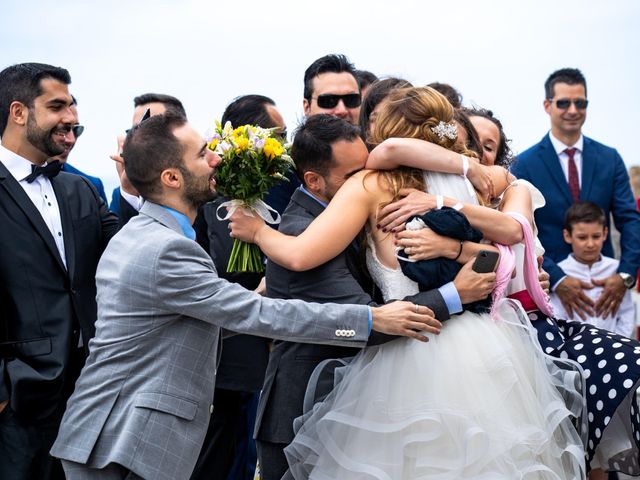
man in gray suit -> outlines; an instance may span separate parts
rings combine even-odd
[[[52,454],[62,460],[67,478],[139,478],[176,480],[189,478],[201,448],[211,413],[221,328],[282,339],[342,345],[365,345],[371,328],[381,332],[424,339],[418,331],[439,331],[440,325],[428,308],[401,301],[381,307],[306,304],[302,301],[269,300],[219,278],[210,257],[194,240],[192,224],[198,206],[212,197],[219,157],[207,149],[206,142],[182,117],[159,115],[142,122],[129,133],[124,146],[126,176],[146,200],[139,214],[115,236],[100,261],[96,277],[98,312],[96,335],[89,345],[90,355],[68,404]]]
[[[346,179],[364,167],[368,154],[366,147],[360,136],[359,128],[339,118],[324,114],[311,116],[297,131],[293,142],[292,155],[303,186],[294,192],[290,203],[283,214],[279,231],[291,235],[300,235],[323,210]],[[255,430],[262,480],[280,480],[288,468],[283,449],[294,439],[293,420],[303,414],[303,405],[308,382],[316,366],[324,360],[351,357],[357,354],[361,346],[312,345],[289,340],[276,341],[269,357],[265,381],[260,399]],[[322,303],[371,304],[371,283],[364,275],[360,266],[358,249],[355,242],[329,262],[307,271],[295,272],[270,261],[267,266],[267,296],[274,298],[292,298]],[[453,283],[440,289],[420,293],[406,300],[428,306],[439,320],[447,320],[449,316],[462,310],[462,304],[484,298],[491,289],[492,282],[479,289],[485,277],[466,268]],[[371,335],[369,344],[390,340]]]

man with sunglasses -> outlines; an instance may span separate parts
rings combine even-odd
[[[91,182],[99,193],[101,198],[107,203],[108,202],[105,193],[103,183],[100,178],[89,175],[72,166],[67,162],[69,154],[74,147],[78,139],[84,131],[84,127],[78,123],[77,100],[72,94],[72,101],[71,112],[75,115],[75,120],[72,127],[65,135],[65,149],[63,153],[53,158],[62,162],[62,171],[79,175],[85,178]]]
[[[607,316],[616,312],[626,291],[634,286],[636,273],[640,265],[640,215],[636,209],[625,164],[617,151],[582,135],[582,126],[586,119],[588,103],[585,77],[578,69],[565,68],[552,73],[545,83],[544,107],[551,120],[551,130],[541,141],[518,156],[511,169],[516,176],[530,181],[544,194],[546,205],[535,212],[535,219],[539,232],[539,237],[546,251],[543,267],[550,274],[552,289],[559,297],[571,319],[575,314],[584,319],[589,315]],[[621,255],[618,273],[606,278],[592,279],[592,283],[586,283],[565,274],[556,263],[567,257],[572,249],[563,239],[563,223],[566,210],[577,200],[591,201],[599,205],[606,213],[607,223],[611,213],[616,227],[620,232]],[[595,303],[583,291],[593,285],[604,286],[603,292]],[[601,252],[605,255],[613,257],[612,241],[608,237]]]
[[[309,117],[318,114],[328,114],[345,120],[354,125],[358,125],[361,100],[361,94],[358,82],[355,75],[356,71],[354,66],[345,55],[331,54],[320,58],[313,62],[307,69],[304,76],[304,95],[303,106],[305,117]]]

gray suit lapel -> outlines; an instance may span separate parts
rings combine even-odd
[[[141,208],[139,213],[152,218],[158,222],[182,235],[184,235],[181,227],[173,216],[162,206],[146,200]]]

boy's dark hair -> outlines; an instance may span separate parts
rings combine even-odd
[[[564,83],[570,85],[583,85],[585,90],[585,96],[587,92],[586,79],[580,70],[575,68],[563,68],[552,73],[545,82],[544,86],[545,88],[545,99],[551,100],[554,96],[554,86],[558,83]]]
[[[151,103],[160,103],[164,105],[166,109],[165,114],[170,114],[186,118],[186,112],[181,101],[175,97],[165,94],[149,93],[145,93],[134,98],[134,107],[145,105]]]
[[[569,233],[572,233],[572,227],[577,223],[597,223],[603,226],[606,226],[606,220],[604,211],[595,203],[588,201],[578,201],[569,207],[565,214],[564,227]]]
[[[462,95],[459,91],[449,84],[445,83],[438,82],[434,82],[427,85],[440,93],[445,96],[454,108],[455,109],[461,108],[463,99]]]
[[[352,141],[359,137],[360,131],[358,127],[342,119],[326,114],[319,114],[310,117],[296,130],[291,150],[291,156],[296,166],[296,171],[300,181],[304,183],[304,172],[312,171],[326,177],[333,162],[332,149],[332,144],[341,140]]]
[[[313,94],[313,79],[323,73],[341,73],[346,72],[352,74],[357,83],[356,71],[354,66],[345,55],[339,54],[329,54],[314,61],[306,70],[304,76],[304,90],[303,95],[306,100],[310,102]]]
[[[35,98],[42,94],[41,84],[41,80],[51,78],[67,85],[71,83],[71,78],[69,73],[66,69],[46,64],[38,63],[23,63],[10,66],[0,72],[0,137],[4,134],[8,121],[9,113],[9,109],[12,102],[17,101],[23,104],[28,108],[32,108]]]
[[[126,160],[125,169],[128,179],[143,197],[153,201],[156,197],[160,190],[160,173],[167,168],[183,168],[183,160],[184,148],[173,132],[187,123],[185,116],[169,113],[151,117],[141,122],[129,131],[123,146],[123,156]]]
[[[358,83],[361,93],[364,88],[369,86],[378,80],[377,76],[371,72],[366,70],[355,70],[355,77]]]

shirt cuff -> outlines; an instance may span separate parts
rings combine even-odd
[[[139,211],[143,203],[143,199],[139,196],[133,195],[121,189],[120,193],[123,198],[137,211]]]
[[[370,334],[372,330],[372,311],[371,307],[368,307],[368,334]]]
[[[453,282],[450,282],[438,288],[438,290],[443,298],[448,309],[450,314],[454,314],[459,313],[463,311],[461,300],[458,292]]]
[[[566,275],[564,275],[551,287],[551,292],[554,292],[559,284],[568,276]]]

